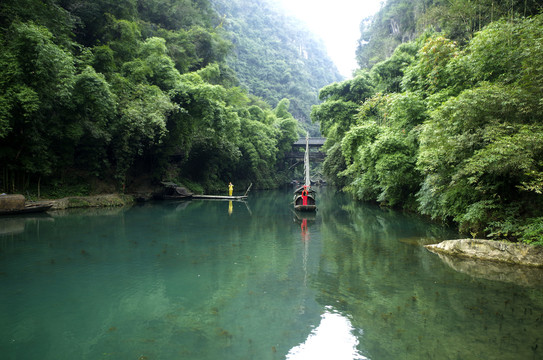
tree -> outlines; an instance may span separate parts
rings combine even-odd
[[[315,105],[312,109],[311,115],[312,121],[320,123],[321,133],[327,138],[333,124],[336,126],[335,131],[337,136],[341,137],[349,128],[354,122],[354,117],[360,104],[373,95],[373,88],[369,74],[362,72],[352,79],[329,85],[321,89],[319,93],[319,99],[324,102],[319,105]]]
[[[168,91],[175,88],[181,77],[172,60],[167,54],[167,50],[164,39],[155,37],[147,38],[142,44],[138,52],[137,59],[123,63],[122,70],[123,75],[129,78],[136,83],[144,83],[156,85],[163,91]]]
[[[277,147],[282,156],[283,155],[290,150],[293,143],[298,139],[297,132],[298,127],[298,123],[291,113],[289,112],[290,102],[288,99],[282,99],[278,104],[274,110],[274,114],[276,118],[274,125],[279,131],[277,138]]]
[[[118,114],[115,120],[111,125],[110,130],[112,138],[111,144],[112,160],[115,170],[116,178],[120,184],[126,183],[126,174],[136,159],[141,157],[147,152],[160,145],[167,134],[167,120],[170,114],[178,109],[177,105],[171,102],[170,98],[155,85],[135,84],[117,74],[112,80],[112,88],[116,94],[123,94],[118,100]]]
[[[109,165],[108,161],[107,150],[111,140],[110,127],[117,114],[115,97],[111,90],[110,86],[106,81],[104,76],[95,72],[93,68],[89,66],[83,70],[83,72],[75,76],[72,101],[72,112],[77,119],[82,128],[82,134],[75,150],[75,157],[74,161],[75,165],[81,168],[86,168],[90,172],[96,175],[100,174]]]
[[[531,95],[518,87],[493,84],[483,84],[477,88],[465,91],[457,97],[451,99],[435,112],[425,126],[421,134],[421,148],[418,165],[425,175],[426,179],[419,195],[421,212],[437,217],[452,218],[460,223],[463,229],[479,232],[495,217],[495,212],[501,212],[506,204],[519,201],[522,197],[519,188],[521,184],[530,180],[530,172],[540,172],[541,147],[537,145],[541,135],[541,128],[533,125],[536,118],[541,115],[540,105],[531,101]]]
[[[458,56],[457,44],[442,36],[436,37],[430,37],[424,44],[417,54],[417,60],[410,65],[405,71],[405,75],[402,81],[402,89],[410,91],[419,91],[427,95],[434,94],[446,88],[449,84],[449,78],[450,74],[447,66],[454,57]]]
[[[61,158],[70,157],[71,150],[81,135],[81,127],[72,117],[60,122],[70,104],[74,75],[74,60],[71,54],[53,41],[53,35],[44,27],[29,23],[13,23],[2,43],[3,52],[0,59],[2,63],[0,100],[4,107],[0,114],[0,137],[5,138],[4,148],[1,155],[3,164],[8,165],[8,170],[14,178],[20,174],[19,178],[24,179],[24,173],[40,176],[50,174],[63,164]]]
[[[356,198],[367,201],[374,201],[387,206],[402,206],[408,208],[415,208],[415,200],[414,195],[418,190],[421,178],[416,163],[418,148],[417,134],[420,126],[426,118],[426,109],[421,97],[413,93],[404,93],[400,94],[377,95],[366,101],[360,109],[356,117],[358,125],[352,127],[345,135],[342,141],[342,153],[348,166],[340,175],[348,178],[345,190],[350,193]]]
[[[419,47],[417,42],[410,42],[398,46],[390,58],[374,65],[371,70],[371,74],[373,78],[373,82],[378,85],[377,92],[401,92],[401,84],[406,68],[415,61],[415,57]]]

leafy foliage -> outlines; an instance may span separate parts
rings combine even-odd
[[[333,127],[336,136],[341,137],[353,123],[353,117],[361,103],[368,98],[373,95],[374,91],[370,81],[370,76],[364,72],[351,79],[329,85],[321,89],[319,93],[319,99],[325,102],[312,108],[311,116],[314,122],[319,122],[321,127],[321,133],[326,137],[330,137],[330,131]]]
[[[418,188],[420,181],[420,176],[416,166],[416,155],[417,151],[416,130],[425,118],[425,108],[420,98],[415,94],[406,93],[383,96],[378,95],[366,101],[357,115],[357,121],[363,125],[351,127],[342,140],[342,152],[349,165],[343,175],[349,176],[350,180],[346,190],[362,200],[375,201],[392,206],[402,205],[412,207],[414,202],[413,194]]]
[[[298,123],[291,114],[289,100],[279,101],[276,109],[237,86],[236,74],[225,64],[231,45],[219,23],[219,18],[207,0],[95,1],[32,0],[16,1],[2,1],[0,20],[0,162],[2,176],[0,183],[2,191],[25,191],[36,182],[49,189],[89,181],[89,176],[115,182],[119,189],[130,188],[133,182],[143,174],[152,180],[177,179],[203,184],[207,189],[221,187],[227,181],[254,182],[256,186],[274,186],[278,168],[283,166],[283,157],[297,137]]]
[[[543,108],[541,83],[543,70],[542,51],[543,15],[522,19],[515,18],[523,4],[511,1],[508,17],[482,26],[489,19],[479,15],[480,9],[488,8],[489,2],[478,1],[479,8],[468,10],[467,3],[459,0],[439,5],[439,9],[465,11],[467,33],[456,32],[460,23],[442,22],[442,18],[434,19],[433,24],[447,24],[450,33],[426,32],[412,42],[399,46],[389,58],[359,72],[363,74],[369,73],[369,87],[377,90],[370,97],[358,100],[355,113],[337,110],[339,104],[352,103],[356,93],[348,91],[343,83],[332,84],[322,89],[324,103],[314,108],[314,120],[319,122],[323,133],[330,134],[327,146],[330,158],[324,163],[332,180],[358,199],[416,210],[433,218],[454,221],[464,233],[543,244],[542,206],[543,152]],[[403,2],[387,2],[378,18],[392,7]],[[524,1],[524,11],[531,14],[538,8]],[[425,14],[429,17],[437,7],[429,6]],[[503,14],[504,8],[497,6],[496,12]]]
[[[74,57],[62,47],[54,43],[53,36],[45,27],[29,23],[20,23],[14,22],[3,39],[3,51],[0,60],[3,64],[0,75],[2,86],[0,90],[0,102],[5,106],[1,113],[0,124],[1,131],[0,138],[5,138],[2,154],[2,163],[9,164],[15,168],[22,167],[32,171],[50,175],[57,167],[62,157],[69,156],[70,148],[82,135],[81,125],[72,118],[68,118],[64,121],[59,121],[68,111],[74,79]]]

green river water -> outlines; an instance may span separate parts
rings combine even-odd
[[[0,218],[0,358],[52,360],[101,359],[334,359],[543,359],[543,277],[541,270],[446,259],[427,251],[422,245],[459,237],[454,231],[412,215],[357,203],[329,188],[318,189],[318,214],[299,218],[292,210],[292,189],[252,192],[248,202],[201,201],[148,203],[127,208],[63,211],[31,216]]]

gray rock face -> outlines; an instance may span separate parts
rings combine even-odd
[[[432,252],[464,257],[488,260],[497,261],[513,264],[519,264],[528,266],[543,267],[543,247],[531,246],[526,244],[512,243],[488,240],[476,239],[459,239],[457,240],[447,240],[438,244],[426,245],[425,247]]]

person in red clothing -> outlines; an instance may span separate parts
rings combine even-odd
[[[308,194],[307,187],[308,186],[304,185],[301,195],[302,195],[302,203],[303,205],[307,205],[307,196]]]

